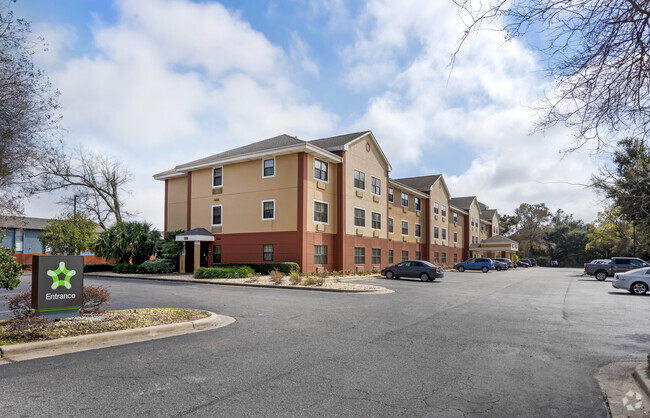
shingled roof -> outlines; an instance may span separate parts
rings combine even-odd
[[[496,213],[497,210],[495,209],[486,209],[482,211],[480,215],[480,219],[487,221],[492,221],[495,213]]]
[[[51,222],[51,219],[39,218],[32,217],[10,216],[0,216],[0,229],[26,229],[41,230]]]
[[[181,169],[200,164],[208,163],[226,158],[238,156],[247,154],[257,152],[294,145],[306,144],[307,142],[285,134],[283,134],[278,136],[270,138],[247,145],[233,149],[217,154],[187,163],[177,166],[176,169]]]
[[[470,196],[466,197],[450,198],[450,205],[454,206],[461,209],[468,210],[472,202],[477,197],[473,196]]]
[[[317,139],[308,142],[311,144],[317,146],[328,151],[340,150],[344,145],[370,132],[371,131],[362,131],[360,132],[352,133],[325,138]]]
[[[430,175],[428,176],[424,176],[405,178],[397,179],[396,181],[423,192],[429,192],[431,187],[442,175]]]

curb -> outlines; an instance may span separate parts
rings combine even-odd
[[[633,373],[634,378],[637,383],[645,393],[645,394],[650,399],[650,370],[647,362],[641,364],[636,367]]]
[[[90,273],[84,273],[84,276],[90,276],[108,278],[119,278],[134,279],[156,281],[168,281],[175,282],[196,283],[216,285],[251,287],[277,289],[300,290],[336,293],[360,293],[371,294],[394,293],[393,290],[382,287],[379,289],[366,289],[352,290],[327,288],[309,287],[302,286],[272,285],[248,283],[216,282],[209,279],[180,278],[153,276],[127,275],[117,275],[116,273],[102,274],[99,272],[94,272]]]
[[[4,346],[0,346],[0,359],[10,360],[11,357],[46,351],[51,352],[46,355],[52,355],[51,350],[74,348],[89,349],[84,347],[101,344],[118,345],[114,343],[126,340],[141,341],[163,338],[169,336],[227,326],[235,322],[234,318],[225,315],[221,315],[208,311],[210,316],[198,320],[178,323],[160,325],[142,328],[138,328],[62,338],[54,340],[40,341]]]

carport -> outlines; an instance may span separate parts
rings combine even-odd
[[[210,243],[214,242],[214,234],[203,228],[196,228],[186,232],[176,235],[176,241],[183,242],[183,251],[180,257],[179,264],[180,273],[191,272],[193,273],[198,266],[204,267],[208,267],[208,255],[210,247]]]

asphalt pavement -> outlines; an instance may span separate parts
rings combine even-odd
[[[594,376],[600,367],[614,361],[641,361],[650,349],[650,296],[635,296],[612,287],[610,281],[602,282],[581,275],[581,269],[535,268],[502,272],[446,273],[445,278],[432,282],[378,279],[363,282],[393,288],[396,293],[375,295],[340,294],[117,279],[87,278],[89,284],[107,286],[113,299],[111,308],[176,307],[199,308],[234,317],[238,322],[224,328],[176,337],[28,361],[0,366],[0,410],[6,416],[337,416],[579,416],[592,417],[607,416],[606,405]],[[0,301],[0,312],[7,310],[5,301]]]

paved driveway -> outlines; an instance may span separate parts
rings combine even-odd
[[[502,272],[446,273],[445,279],[427,284],[414,280],[373,280],[369,282],[393,288],[397,293],[380,295],[355,295],[89,278],[88,283],[106,285],[112,293],[114,309],[159,306],[196,307],[234,316],[238,322],[226,328],[171,338],[0,366],[0,410],[7,416],[57,416],[61,415],[144,416],[286,416],[290,415],[455,416],[478,414],[489,416],[606,416],[607,411],[593,375],[600,366],[616,360],[642,360],[650,349],[650,296],[635,296],[613,289],[610,283],[580,276],[581,270],[536,268]],[[6,302],[1,302],[0,311],[6,310]]]

